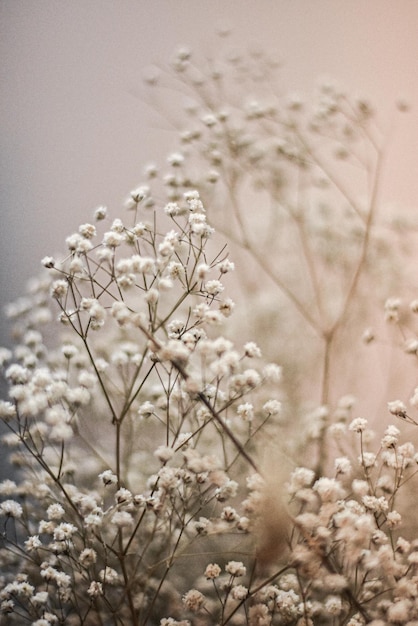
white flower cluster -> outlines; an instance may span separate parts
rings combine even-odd
[[[243,56],[232,53],[198,71],[191,50],[180,48],[171,63],[171,75],[194,95],[178,147],[167,159],[165,172],[151,164],[145,171],[147,181],[129,192],[122,217],[113,218],[103,205],[66,240],[65,260],[44,256],[42,277],[31,282],[28,295],[6,308],[14,327],[15,347],[0,350],[0,366],[8,389],[0,409],[13,476],[0,483],[0,623],[32,626],[118,624],[174,626],[364,626],[416,626],[418,622],[418,547],[414,507],[418,473],[416,444],[405,439],[401,426],[414,428],[418,386],[407,404],[400,400],[388,401],[388,415],[398,419],[398,425],[383,426],[377,440],[366,418],[353,416],[354,397],[346,394],[335,405],[332,384],[342,389],[338,375],[354,357],[345,337],[364,337],[360,349],[379,343],[374,330],[358,332],[369,306],[351,306],[376,276],[377,242],[376,191],[380,173],[381,150],[369,102],[353,99],[331,84],[321,85],[311,102],[272,91],[277,63],[262,54]],[[248,296],[246,314],[231,317],[237,307],[227,294],[229,276],[236,269],[225,248],[218,249],[212,223],[251,259],[236,282]],[[406,354],[417,356],[418,344],[411,321],[418,311],[416,299],[406,308],[399,297],[386,299],[383,315],[393,332],[401,331]],[[244,318],[251,319],[252,341],[242,341]],[[268,362],[283,353],[286,368]],[[264,295],[262,274],[270,281]]]
[[[4,440],[12,449],[11,460],[22,474],[22,480],[0,482],[0,515],[4,528],[4,548],[0,553],[1,567],[6,572],[0,597],[1,609],[11,624],[23,618],[37,625],[78,620],[93,624],[117,613],[125,623],[152,623],[174,599],[189,574],[176,572],[171,588],[158,584],[162,562],[169,564],[163,582],[184,551],[199,562],[209,537],[247,537],[250,523],[238,501],[243,489],[242,463],[252,462],[261,424],[274,421],[281,408],[277,387],[281,371],[276,364],[263,365],[261,350],[254,341],[237,348],[218,332],[234,308],[231,300],[223,298],[225,276],[235,268],[225,253],[209,252],[211,232],[199,194],[191,192],[156,216],[153,226],[137,219],[137,212],[150,209],[150,193],[144,189],[131,192],[132,226],[117,218],[107,226],[107,212],[100,210],[96,217],[105,231],[100,240],[100,227],[84,223],[67,241],[69,256],[64,262],[43,259],[51,280],[41,280],[24,305],[10,310],[20,341],[13,350],[2,350],[2,366],[8,386],[8,398],[0,403],[0,414],[9,431]],[[183,596],[183,608],[196,613],[204,606],[202,592],[192,589]],[[230,559],[225,571],[233,578],[246,575],[245,565]],[[53,348],[47,347],[46,335],[53,327],[51,316],[44,313],[58,308]],[[163,235],[156,218],[168,227]],[[244,598],[243,590],[236,589],[233,596]]]

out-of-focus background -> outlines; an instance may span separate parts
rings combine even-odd
[[[63,239],[81,223],[91,219],[93,209],[102,203],[117,210],[128,191],[141,181],[143,165],[151,161],[162,161],[175,144],[175,133],[147,106],[142,81],[150,66],[166,62],[180,44],[210,55],[216,52],[216,30],[231,27],[236,46],[265,47],[283,62],[282,76],[287,89],[309,93],[318,78],[331,77],[351,92],[370,97],[389,120],[395,99],[405,97],[412,105],[412,113],[396,122],[385,177],[386,202],[408,206],[416,212],[417,193],[418,131],[417,111],[418,101],[418,3],[414,0],[257,0],[70,0],[0,0],[1,145],[0,226],[0,299],[2,305],[22,294],[26,280],[38,271],[41,257],[63,249]],[[0,333],[3,344],[8,342],[3,320]]]

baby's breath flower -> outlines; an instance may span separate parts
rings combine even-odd
[[[263,368],[263,377],[268,381],[274,383],[280,382],[282,375],[282,368],[276,364],[270,363]]]
[[[83,521],[86,528],[91,528],[100,527],[103,523],[103,513],[100,511],[93,511],[85,516]]]
[[[86,567],[87,567],[93,564],[97,561],[97,554],[95,550],[91,548],[87,548],[83,549],[79,556],[79,560],[80,564]]]
[[[87,594],[91,597],[94,598],[105,595],[104,594],[103,587],[101,582],[97,581],[92,581],[89,586],[87,590]]]
[[[94,225],[87,223],[79,226],[79,233],[84,237],[88,239],[89,239],[93,238],[96,234],[96,229]]]
[[[278,401],[273,399],[268,401],[263,405],[263,409],[267,415],[276,415],[280,413],[282,408],[282,404]]]
[[[399,599],[388,607],[387,616],[389,623],[394,624],[402,624],[407,622],[410,614],[412,610],[412,601],[408,598],[402,598],[404,599]]]
[[[222,485],[216,489],[215,493],[217,501],[223,502],[231,498],[235,497],[238,491],[238,484],[236,481],[227,479]]]
[[[131,502],[133,497],[131,492],[128,489],[124,488],[120,488],[115,494],[115,501],[119,504],[126,504]]]
[[[195,530],[196,533],[200,535],[206,535],[208,532],[210,528],[211,524],[210,520],[204,517],[200,517],[197,521],[193,522],[193,526]]]
[[[365,468],[370,468],[375,466],[376,462],[376,455],[372,452],[363,452],[361,456],[358,457],[358,462]]]
[[[50,269],[54,268],[56,263],[55,259],[51,256],[47,256],[42,258],[41,263],[45,268]]]
[[[95,209],[94,216],[96,220],[96,221],[100,221],[106,218],[107,212],[107,207],[103,206],[100,206]]]
[[[168,461],[173,457],[174,453],[174,449],[168,446],[162,445],[155,450],[154,454],[160,461],[164,463]]]
[[[388,402],[388,409],[391,414],[405,419],[407,414],[407,408],[405,404],[401,401],[399,400],[393,400],[395,401]]]
[[[65,514],[65,511],[61,504],[57,503],[55,503],[50,505],[47,509],[46,513],[49,520],[58,520],[62,519]]]
[[[59,541],[66,541],[70,539],[77,530],[77,527],[70,523],[63,522],[56,527],[53,532],[54,540]]]
[[[388,511],[388,502],[385,497],[381,496],[382,497],[377,497],[369,495],[366,495],[362,497],[362,502],[367,509],[377,513],[384,512]]]
[[[224,570],[232,576],[237,577],[241,577],[246,575],[246,568],[242,562],[238,561],[229,561],[226,565]]]
[[[27,552],[32,552],[37,550],[37,549],[42,547],[42,543],[38,535],[34,535],[30,537],[24,542],[24,544]]]
[[[155,410],[155,406],[149,401],[145,401],[139,408],[138,411],[138,415],[145,418],[149,417],[153,414]]]
[[[170,165],[174,166],[172,167],[177,167],[181,166],[184,162],[184,156],[180,153],[172,153],[167,159]]]
[[[249,357],[250,358],[261,358],[262,354],[260,349],[255,342],[249,342],[244,345],[244,350],[245,356]]]
[[[387,514],[387,522],[389,527],[391,528],[395,528],[399,526],[402,522],[402,517],[397,511],[393,510]]]
[[[239,516],[236,511],[233,507],[227,506],[222,510],[221,515],[221,519],[229,523],[236,522],[239,518]]]
[[[22,507],[19,503],[14,500],[4,500],[0,505],[0,514],[13,518],[18,519],[22,517],[23,513]]]
[[[234,587],[233,585],[231,592],[231,596],[234,600],[241,601],[245,600],[248,596],[249,593],[248,588],[242,585],[235,585]]]
[[[249,626],[269,626],[271,623],[271,615],[268,606],[264,604],[258,603],[250,607],[248,612],[249,618]]]
[[[167,215],[174,216],[180,215],[182,211],[179,205],[175,202],[169,202],[164,208],[164,210]]]
[[[10,495],[14,494],[17,490],[17,486],[15,482],[9,479],[4,479],[0,484],[0,495]]]
[[[385,320],[389,322],[393,322],[395,323],[399,321],[399,313],[402,302],[399,298],[390,298],[386,300],[384,307],[385,313]]]
[[[199,591],[195,589],[192,589],[183,596],[182,601],[184,606],[189,610],[196,613],[203,608],[205,601],[203,594]]]
[[[386,430],[381,442],[382,447],[389,448],[396,446],[400,433],[399,429],[394,426],[395,425],[390,425]]]
[[[254,408],[252,404],[247,402],[247,403],[242,404],[237,407],[237,414],[241,417],[246,421],[252,421],[254,418]]]
[[[124,239],[124,234],[119,232],[111,231],[109,231],[104,234],[103,239],[103,245],[109,248],[114,248],[118,247],[123,243]]]
[[[311,485],[314,479],[315,475],[314,471],[308,468],[299,467],[292,472],[290,480],[287,487],[290,494],[294,494],[303,488]]]
[[[204,574],[207,579],[213,579],[218,578],[221,573],[221,569],[219,565],[215,563],[216,564],[212,563],[207,565],[206,569]]]
[[[220,272],[223,274],[233,271],[234,271],[235,267],[235,264],[231,261],[228,259],[226,259],[220,263],[219,268]]]
[[[38,591],[32,598],[32,602],[36,605],[43,605],[47,603],[48,599],[48,592],[44,591]]]
[[[216,280],[210,280],[205,283],[205,291],[210,295],[215,296],[222,292],[224,288],[220,281]]]
[[[338,457],[340,458],[336,458],[334,463],[337,474],[341,474],[348,475],[351,473],[352,469],[351,464],[348,458],[344,457]]]
[[[16,410],[15,406],[11,402],[0,400],[0,419],[7,421],[15,417],[16,415]]]
[[[5,373],[6,378],[14,385],[22,385],[28,381],[30,377],[30,373],[28,369],[19,364],[15,363],[15,364],[10,365],[7,369]]]
[[[340,596],[338,596],[333,595],[327,597],[324,604],[325,605],[325,609],[329,615],[334,615],[332,616],[339,615],[341,612],[343,607],[342,606],[342,601]]]
[[[108,469],[99,474],[99,479],[101,479],[105,485],[117,484],[118,479],[116,475],[109,469]]]
[[[111,518],[111,523],[120,528],[129,527],[133,526],[134,520],[131,514],[127,511],[116,511]]]
[[[54,281],[51,287],[51,294],[53,298],[60,299],[66,296],[66,295],[68,291],[68,284],[67,280],[63,279],[59,279],[55,281]]]
[[[349,425],[349,430],[350,430],[357,433],[362,433],[367,427],[368,423],[366,419],[358,417],[358,418],[353,419],[351,423]]]
[[[117,584],[119,580],[119,576],[117,572],[112,568],[108,566],[107,565],[104,569],[100,570],[99,575],[100,580],[104,583],[106,584],[115,585]]]
[[[235,304],[232,299],[228,298],[223,300],[219,303],[219,311],[223,316],[227,318],[231,316],[233,311],[235,307]]]
[[[321,477],[315,482],[313,486],[313,490],[317,492],[323,502],[330,502],[335,501],[340,498],[344,496],[344,491],[341,485],[337,480],[330,478],[325,477]]]

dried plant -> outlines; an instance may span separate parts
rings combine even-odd
[[[355,356],[353,336],[366,348],[373,338],[363,327],[365,318],[380,316],[399,331],[407,353],[417,356],[418,346],[413,320],[418,307],[414,299],[407,312],[401,300],[385,296],[396,280],[386,275],[377,297],[369,297],[370,285],[380,279],[387,249],[383,220],[377,214],[383,143],[369,103],[352,99],[327,84],[311,106],[272,91],[275,65],[265,56],[230,57],[197,68],[188,50],[180,49],[163,81],[174,81],[195,98],[181,135],[181,148],[169,157],[168,173],[147,166],[147,182],[130,192],[122,217],[109,217],[107,208],[99,206],[92,221],[67,238],[64,259],[43,258],[44,274],[31,283],[28,295],[6,309],[14,324],[15,348],[0,350],[0,359],[9,394],[0,404],[0,416],[8,431],[2,442],[14,467],[14,475],[0,483],[1,562],[1,624],[116,626],[333,625],[413,626],[418,623],[418,539],[411,495],[416,491],[418,455],[413,442],[418,391],[410,399],[411,408],[385,391],[386,417],[396,417],[399,426],[386,422],[375,434],[368,419],[354,415],[355,397],[342,392],[341,373]],[[228,253],[231,246],[243,266],[236,268]],[[240,305],[226,295],[227,285]],[[244,340],[249,326],[255,332]]]

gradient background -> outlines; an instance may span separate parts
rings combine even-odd
[[[155,62],[165,62],[177,46],[183,44],[210,54],[216,42],[214,32],[220,27],[231,27],[238,46],[263,45],[284,62],[283,79],[287,87],[309,94],[319,76],[334,78],[350,92],[371,97],[387,120],[398,96],[405,96],[413,106],[411,113],[397,120],[386,173],[385,199],[416,210],[418,185],[418,73],[418,4],[417,0],[37,0],[0,0],[1,159],[0,300],[2,305],[22,294],[26,280],[38,271],[41,257],[64,249],[63,239],[82,223],[91,219],[93,208],[104,203],[116,211],[129,191],[141,181],[143,165],[152,160],[161,162],[175,145],[175,134],[156,117],[144,101],[143,72]]]

